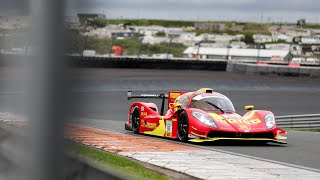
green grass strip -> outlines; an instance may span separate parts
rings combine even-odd
[[[130,177],[130,179],[147,179],[154,180],[152,179],[161,180],[166,180],[171,178],[152,170],[148,169],[141,165],[135,162],[123,157],[107,152],[91,147],[87,146],[71,141],[66,141],[65,144],[66,149],[78,155],[88,158],[94,162],[94,163],[98,163],[100,165],[104,166],[109,169]]]

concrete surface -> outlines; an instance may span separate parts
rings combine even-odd
[[[177,171],[201,179],[273,179],[277,178],[282,179],[320,179],[320,171],[302,167],[293,166],[293,165],[274,162],[269,162],[230,154],[222,152],[205,150],[185,145],[159,140],[153,138],[115,132],[93,128],[87,126],[69,125],[66,131],[66,136],[78,142],[104,150],[109,152],[113,152],[123,156],[129,157],[143,162]]]

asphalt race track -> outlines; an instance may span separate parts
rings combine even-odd
[[[209,87],[228,96],[232,101],[237,111],[241,115],[245,113],[243,105],[255,105],[255,109],[264,109],[272,111],[276,115],[311,114],[319,113],[320,99],[320,79],[294,77],[262,76],[254,76],[212,71],[174,70],[159,70],[155,69],[151,70],[133,69],[109,69],[80,68],[72,70],[72,88],[73,92],[71,96],[73,110],[69,114],[85,124],[96,127],[124,132],[124,123],[127,118],[127,112],[129,105],[134,101],[128,101],[126,95],[126,90],[131,90],[138,93],[155,93],[166,92],[169,90],[182,90],[191,91],[203,87]],[[264,146],[236,145],[218,145],[206,144],[200,146],[206,148],[223,150],[243,154],[315,168],[320,170],[320,142],[319,133],[290,131],[288,134],[288,145],[268,145]],[[21,100],[17,99],[22,96],[20,85],[12,84],[5,86],[8,79],[1,72],[0,100],[7,103],[1,103],[0,108],[0,112],[11,111],[20,111],[19,106]],[[2,71],[13,71],[6,69]]]
[[[114,119],[118,120],[127,118],[126,112],[131,102],[127,102],[126,92],[129,90],[139,93],[157,93],[166,92],[169,90],[182,90],[191,91],[196,90],[202,87],[209,87],[228,96],[232,101],[239,114],[245,114],[244,105],[255,105],[255,109],[264,109],[273,111],[275,115],[308,114],[319,113],[320,97],[320,79],[281,77],[250,76],[239,74],[232,74],[224,72],[209,71],[173,70],[109,69],[75,69],[73,72],[73,77],[76,105],[78,105],[77,113],[91,118],[106,119]]]

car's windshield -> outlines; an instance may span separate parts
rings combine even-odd
[[[212,111],[231,112],[235,112],[234,106],[233,105],[231,101],[226,97],[222,95],[221,95],[201,94],[200,95],[196,95],[191,101],[191,105],[190,103],[191,108],[196,108],[207,111]]]

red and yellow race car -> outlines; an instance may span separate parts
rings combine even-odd
[[[229,98],[224,95],[214,91],[209,88],[203,88],[193,92],[189,92],[171,91],[167,94],[149,94],[133,95],[131,91],[128,92],[128,99],[139,98],[158,98],[162,99],[161,109],[160,112],[156,104],[143,102],[135,102],[130,106],[128,114],[128,119],[125,125],[125,130],[130,130],[138,134],[145,134],[158,136],[175,139],[185,142],[189,141],[194,142],[199,142],[223,140],[242,140],[255,141],[264,143],[271,142],[286,144],[285,139],[286,131],[282,130],[277,127],[275,118],[273,112],[262,110],[254,110],[254,106],[244,106],[248,111],[243,117],[236,113],[233,105]],[[168,111],[164,114],[165,99],[168,99]]]

